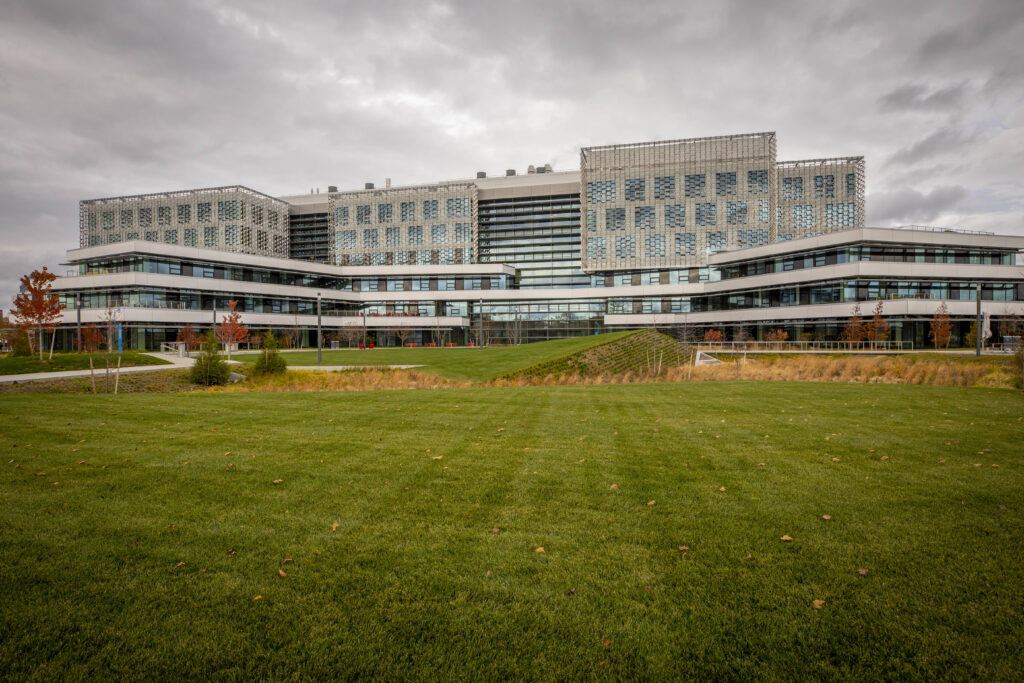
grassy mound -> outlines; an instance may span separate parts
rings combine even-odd
[[[105,369],[108,360],[112,368],[117,365],[117,354],[95,353],[56,353],[50,361],[47,354],[41,362],[37,356],[29,357],[0,356],[0,375],[79,370],[88,370],[90,366],[89,362],[91,358],[96,369]],[[121,354],[121,367],[149,365],[168,365],[168,361],[138,351],[128,351]]]
[[[623,333],[617,338],[608,340],[603,344],[548,360],[504,375],[502,379],[541,378],[551,375],[570,375],[591,376],[631,372],[639,374],[656,374],[660,369],[681,365],[687,362],[690,356],[687,347],[669,336],[648,329]]]

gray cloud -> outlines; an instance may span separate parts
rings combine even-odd
[[[525,0],[513,3],[401,0],[385,3],[326,0],[185,0],[168,4],[107,0],[36,0],[0,4],[0,301],[5,308],[19,274],[32,267],[57,264],[62,251],[77,244],[77,201],[82,198],[237,183],[273,194],[299,193],[328,183],[350,188],[391,176],[397,183],[437,180],[549,161],[559,168],[576,167],[580,145],[768,130],[778,131],[780,159],[865,154],[868,163],[869,215],[907,214],[902,222],[921,222],[937,216],[927,203],[899,210],[896,194],[916,193],[925,201],[947,201],[926,187],[960,187],[971,196],[1024,197],[1022,157],[1009,155],[1024,134],[1024,29],[1018,0],[795,3],[785,6],[737,1],[692,4],[663,0],[632,4],[605,0]],[[1007,209],[977,214],[978,228],[1012,226],[1019,201],[1006,201]]]
[[[967,197],[968,193],[964,187],[958,185],[938,187],[929,192],[925,193],[909,188],[870,194],[865,199],[868,215],[867,219],[870,224],[881,226],[897,224],[926,224],[936,218],[957,208]]]

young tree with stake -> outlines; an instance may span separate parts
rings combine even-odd
[[[245,341],[249,338],[249,330],[241,323],[241,315],[236,309],[238,301],[233,300],[228,302],[228,313],[223,318],[221,323],[217,325],[216,332],[217,339],[224,344],[227,350],[227,360],[230,361],[231,357],[231,346]]]
[[[23,328],[35,328],[38,332],[40,361],[43,361],[43,331],[52,331],[55,340],[56,325],[62,317],[61,312],[66,306],[60,302],[58,295],[52,292],[52,285],[57,276],[48,271],[45,265],[41,271],[37,270],[21,277],[21,291],[13,301],[14,307],[12,311],[13,316]],[[50,358],[52,359],[53,344],[51,344]]]

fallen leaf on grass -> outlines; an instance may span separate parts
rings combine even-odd
[[[253,598],[254,601],[258,601],[263,599],[263,597],[262,595],[258,595]]]
[[[757,467],[765,467],[766,465],[766,464],[762,462],[763,463],[758,463]]]
[[[490,577],[492,574],[491,570],[487,570],[487,571],[485,575],[486,577]]]
[[[283,560],[282,564],[288,563],[293,561],[291,557],[287,557]]]
[[[287,576],[286,572],[282,569],[280,568],[276,571],[278,571],[278,575],[282,578]]]
[[[499,533],[499,529],[498,527],[494,527],[490,529],[491,534],[495,534]]]
[[[333,522],[331,527],[332,531],[332,532],[336,532],[337,529],[339,525],[337,522]]]
[[[719,492],[726,492],[726,486],[725,488],[724,486],[719,488]]]
[[[812,602],[813,608],[819,610],[823,608],[825,604],[824,600],[817,599]]]
[[[656,500],[652,500],[647,503],[647,506],[653,506],[656,504]]]
[[[827,514],[823,514],[822,517],[822,519],[828,521],[832,519],[831,515]]]
[[[439,460],[443,458],[443,455],[439,455],[437,456],[432,456],[432,459],[435,460]]]
[[[610,645],[611,641],[608,639],[606,638],[602,640],[602,644],[606,647]]]
[[[832,462],[837,463],[841,462],[840,458],[836,457],[832,457]]]
[[[857,569],[857,574],[861,576],[865,576],[868,574],[869,570],[865,569]]]
[[[275,485],[277,485],[283,482],[283,479],[276,479],[271,482]]]
[[[576,590],[575,588],[570,588],[565,594],[570,597],[575,594]]]
[[[185,561],[179,561],[174,567],[175,569],[183,566],[186,564]]]
[[[229,548],[231,549],[228,549],[227,553],[228,557],[236,555],[237,551],[233,548]]]
[[[940,459],[939,463],[942,464],[946,463],[946,459]]]
[[[681,545],[679,546],[678,547],[678,551],[679,550],[685,553],[685,552],[689,550],[689,547],[685,545]]]
[[[37,476],[46,476],[46,473],[44,472],[38,472],[34,475]]]
[[[790,542],[794,540],[793,537],[792,537],[787,534],[788,535],[784,535],[779,539],[785,542]]]
[[[545,549],[542,547],[537,547],[534,552],[539,554],[543,554],[546,553]]]
[[[614,483],[612,484],[611,484],[609,488],[614,490],[619,488],[619,485]]]

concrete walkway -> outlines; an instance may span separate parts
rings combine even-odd
[[[8,384],[38,381],[56,380],[72,378],[89,377],[92,371],[87,370],[77,370],[31,373],[8,375],[0,375],[0,384]],[[119,371],[123,374],[184,369],[190,368],[194,363],[194,358],[179,358],[176,354],[162,353],[149,353],[151,356],[169,361],[171,365],[139,366],[124,367]],[[97,367],[94,371],[97,378],[103,377],[106,371],[105,367]],[[115,373],[115,368],[111,368],[111,375]]]
[[[321,371],[329,372],[338,371],[360,370],[381,369],[411,369],[426,366],[422,364],[417,365],[322,365],[300,366],[288,366],[288,370]]]

